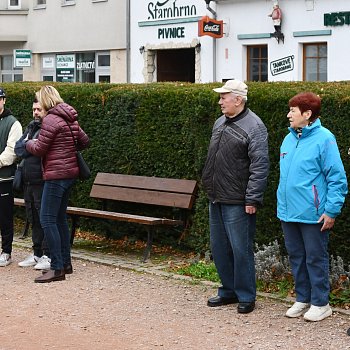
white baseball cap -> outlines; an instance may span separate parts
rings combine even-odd
[[[233,80],[228,80],[221,88],[217,88],[213,89],[215,92],[220,93],[228,93],[232,92],[233,93],[240,96],[247,97],[248,90],[248,86],[240,80],[235,79]]]

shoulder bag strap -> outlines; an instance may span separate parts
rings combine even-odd
[[[65,120],[69,128],[73,139],[74,145],[76,150],[78,150],[77,146],[77,142],[74,136],[71,128],[68,122]]]

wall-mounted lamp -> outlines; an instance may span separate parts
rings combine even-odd
[[[196,44],[195,49],[198,54],[201,50],[201,43],[200,42]]]
[[[139,50],[141,55],[142,54],[143,54],[145,50],[145,46],[140,46]]]

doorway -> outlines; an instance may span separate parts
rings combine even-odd
[[[157,82],[172,81],[195,82],[195,48],[190,48],[188,49],[179,49],[157,50]]]

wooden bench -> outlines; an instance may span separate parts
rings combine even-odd
[[[94,181],[90,194],[90,196],[103,201],[103,210],[74,207],[67,207],[67,213],[72,217],[72,230],[71,243],[73,241],[79,218],[84,217],[104,219],[128,222],[138,224],[145,225],[147,229],[147,244],[143,256],[143,262],[149,258],[152,246],[154,232],[157,228],[167,226],[186,226],[187,222],[188,212],[192,209],[198,187],[195,180],[174,179],[106,173],[98,173]],[[183,217],[173,218],[167,218],[137,215],[106,210],[108,201],[116,201],[143,204],[149,206],[178,208]],[[15,197],[15,205],[24,206],[24,200]]]

